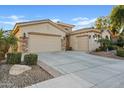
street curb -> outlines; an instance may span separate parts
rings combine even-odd
[[[43,62],[42,61],[38,61],[38,65],[41,67],[50,74],[54,77],[58,77],[62,75],[63,75],[63,74],[53,68],[49,66]]]

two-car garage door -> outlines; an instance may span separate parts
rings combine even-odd
[[[29,34],[29,40],[28,38],[29,42],[28,47],[29,47],[29,51],[32,52],[50,52],[57,51],[61,51],[61,36],[53,35],[49,35],[43,34],[43,35]]]

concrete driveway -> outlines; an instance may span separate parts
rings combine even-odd
[[[108,58],[101,57],[84,53],[82,52],[77,52],[71,51],[69,52],[63,52],[47,53],[43,53],[39,54],[39,60],[40,60],[51,67],[62,73],[62,76],[37,84],[37,87],[100,87],[104,88],[115,87],[124,87],[124,60],[120,60]]]

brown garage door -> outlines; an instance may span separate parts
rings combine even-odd
[[[89,48],[89,43],[88,36],[78,36],[77,38],[77,42],[78,46],[77,50],[88,52]]]
[[[29,45],[28,43],[29,51],[32,52],[50,52],[57,51],[61,51],[61,37],[60,36],[48,35],[31,35],[30,33],[29,38]]]

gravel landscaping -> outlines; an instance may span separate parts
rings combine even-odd
[[[93,52],[89,54],[91,54],[99,56],[107,57],[112,58],[124,60],[124,57],[121,57],[117,56],[113,51],[106,52],[102,51],[100,52]]]
[[[25,87],[30,86],[33,84],[35,84],[39,82],[45,81],[46,80],[51,79],[54,77],[51,75],[39,66],[37,65],[30,66],[32,67],[32,69],[25,72],[16,76],[12,75],[9,74],[9,72],[10,68],[14,65],[2,64],[0,64],[0,88],[21,88]]]

